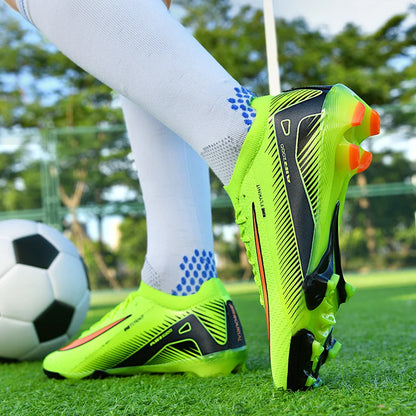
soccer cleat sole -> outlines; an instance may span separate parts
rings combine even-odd
[[[365,170],[371,165],[372,154],[360,146],[361,142],[369,136],[378,134],[380,130],[380,119],[378,114],[367,105],[341,87],[338,93],[328,97],[327,107],[337,107],[338,103],[342,105],[342,111],[334,112],[337,120],[327,120],[343,132],[342,137],[336,145],[334,164],[335,168],[333,189],[340,189],[339,193],[333,196],[334,211],[327,249],[316,270],[311,274],[305,277],[302,287],[309,321],[305,328],[301,329],[292,337],[290,350],[287,388],[294,390],[302,390],[322,385],[319,375],[320,367],[329,359],[334,359],[341,349],[341,344],[331,337],[333,328],[336,322],[335,318],[340,305],[350,299],[355,292],[354,288],[344,280],[341,267],[338,231],[340,214],[340,207],[344,204],[348,183],[352,176]]]
[[[354,290],[343,278],[338,243],[338,229],[349,181],[352,176],[367,169],[371,162],[371,154],[361,147],[361,142],[370,135],[378,134],[380,127],[379,115],[345,86],[339,84],[333,87],[304,88],[277,96],[255,99],[252,104],[257,110],[257,116],[244,145],[231,182],[226,188],[233,202],[242,239],[246,244],[248,258],[253,267],[256,282],[259,288],[261,302],[265,308],[269,338],[272,372],[275,385],[284,389],[301,390],[320,385],[319,372],[321,365],[339,353],[341,345],[332,338],[332,331],[339,306],[353,296]],[[263,142],[256,141],[256,137],[264,137]],[[309,230],[313,227],[313,240]],[[275,230],[274,236],[269,230]]]
[[[328,247],[317,269],[305,278],[302,287],[306,308],[304,314],[307,318],[305,328],[301,329],[292,337],[290,350],[287,388],[294,390],[302,390],[312,387],[320,386],[319,371],[322,365],[329,359],[335,358],[341,348],[341,344],[332,337],[333,328],[336,323],[335,317],[341,303],[348,301],[355,292],[355,288],[346,282],[342,274],[339,252],[338,239],[338,226],[339,202],[336,206],[332,222]]]
[[[128,376],[146,373],[154,374],[161,373],[186,374],[192,375],[203,378],[225,376],[237,373],[245,370],[247,355],[247,348],[243,347],[210,354],[206,356],[163,364],[149,365],[145,365],[134,367],[119,368],[104,370],[98,370],[76,374],[72,373],[68,374],[63,374],[44,369],[43,371],[48,378],[55,379],[90,379],[105,378],[111,376]]]
[[[320,368],[327,360],[335,358],[341,348],[341,344],[331,337],[336,320],[336,315],[340,305],[351,299],[356,289],[346,282],[342,274],[339,246],[338,229],[339,225],[340,209],[345,200],[348,183],[352,176],[365,170],[371,165],[372,155],[360,146],[361,142],[369,136],[378,134],[380,130],[380,118],[376,112],[345,89],[340,86],[338,93],[328,97],[327,106],[337,108],[337,104],[342,105],[342,111],[332,112],[337,119],[327,120],[337,129],[341,129],[343,136],[336,145],[334,164],[335,168],[333,189],[340,189],[340,193],[333,195],[332,203],[335,205],[327,249],[317,268],[312,274],[305,277],[302,287],[309,321],[305,328],[301,329],[292,337],[290,350],[287,388],[294,390],[303,390],[312,387],[318,387],[322,384],[319,375]]]

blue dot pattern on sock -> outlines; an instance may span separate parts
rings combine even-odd
[[[171,291],[172,295],[179,296],[185,296],[193,294],[197,292],[202,284],[208,280],[217,277],[215,262],[213,253],[210,251],[195,249],[193,254],[190,256],[184,256],[179,266],[179,268],[183,273],[181,277],[180,282],[175,289]]]
[[[247,89],[243,87],[235,87],[234,89],[235,95],[227,100],[231,105],[231,109],[235,111],[240,112],[244,120],[244,123],[248,126],[247,131],[249,130],[251,126],[256,115],[255,109],[251,107],[250,102],[256,96],[252,92]]]

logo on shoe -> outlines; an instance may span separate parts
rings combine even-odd
[[[290,175],[289,166],[287,159],[286,150],[285,145],[282,143],[280,143],[280,152],[283,163],[283,168],[285,176],[287,183],[291,183]]]
[[[262,214],[262,215],[264,218],[266,217],[266,213],[264,204],[264,200],[262,194],[261,188],[260,185],[257,184],[256,186],[259,199],[259,203],[261,208]]]
[[[242,330],[240,326],[239,320],[237,314],[233,305],[230,301],[229,304],[229,306],[231,310],[232,315],[235,328],[237,337],[237,342],[243,342],[243,335]]]
[[[89,342],[103,334],[111,329],[131,316],[132,315],[129,315],[112,323],[82,338],[80,338],[76,340],[64,347],[59,350],[60,351],[64,351],[76,348]]]
[[[143,319],[144,315],[143,314],[141,315],[133,321],[128,324],[130,325],[127,325],[124,329],[125,332],[129,330],[139,322]]]

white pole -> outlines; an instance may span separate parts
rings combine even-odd
[[[278,55],[278,51],[276,30],[275,23],[274,7],[273,0],[264,0],[264,19],[265,31],[266,49],[268,73],[269,85],[269,91],[271,95],[275,95],[281,93]]]

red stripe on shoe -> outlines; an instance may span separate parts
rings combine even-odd
[[[263,262],[262,255],[260,240],[257,223],[256,214],[254,203],[252,205],[253,225],[255,240],[257,259],[259,270],[262,287],[264,303],[267,324],[268,336],[270,341],[270,324],[269,307],[267,287],[264,268]]]
[[[132,315],[129,315],[111,324],[110,324],[99,330],[82,338],[77,339],[63,348],[59,349],[59,351],[64,351],[78,347],[98,337],[114,327]]]

